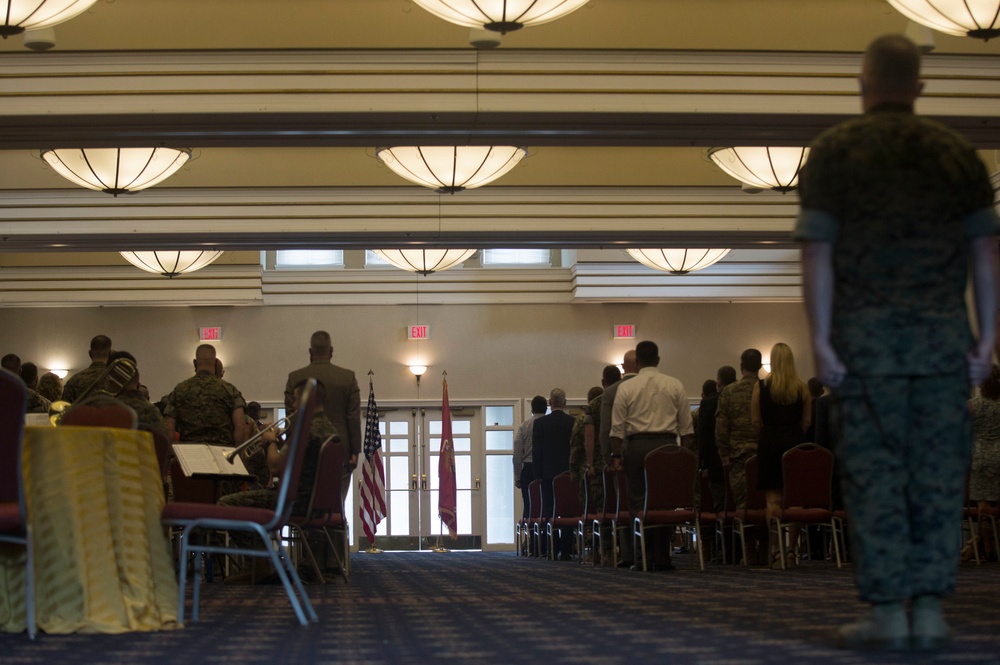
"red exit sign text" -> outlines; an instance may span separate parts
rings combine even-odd
[[[408,328],[408,339],[413,340],[422,340],[430,338],[429,330],[429,326],[425,325],[410,325]]]
[[[634,324],[620,324],[614,326],[614,339],[635,339],[635,328]]]
[[[200,341],[204,342],[219,341],[221,340],[221,327],[215,326],[217,327],[200,327]]]

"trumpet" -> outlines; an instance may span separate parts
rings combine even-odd
[[[231,465],[237,455],[245,451],[249,455],[255,455],[261,448],[261,440],[264,434],[284,423],[290,422],[294,414],[280,419],[271,424],[229,452],[225,454],[225,458]],[[278,436],[281,436],[285,430],[279,430]]]
[[[123,393],[135,377],[138,371],[136,365],[130,360],[126,358],[119,358],[109,364],[105,370],[96,380],[91,383],[75,402],[80,403],[96,395],[103,395],[111,397],[117,397]],[[58,426],[66,412],[71,408],[72,403],[60,400],[52,403],[49,410],[49,419],[53,426]]]

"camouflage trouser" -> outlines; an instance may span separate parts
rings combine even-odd
[[[746,507],[747,493],[746,473],[745,468],[747,460],[755,455],[757,451],[747,451],[740,455],[730,458],[730,466],[728,470],[730,487],[736,509],[742,509]]]
[[[277,499],[277,491],[272,489],[261,489],[228,494],[220,498],[218,504],[226,506],[234,506],[260,508],[272,510],[276,507]],[[240,548],[247,548],[262,547],[263,543],[257,540],[255,535],[241,531],[231,531],[229,535],[232,542]]]
[[[844,494],[861,599],[873,603],[897,601],[924,594],[943,595],[953,593],[959,555],[963,489],[971,455],[971,426],[966,404],[969,393],[965,371],[951,375],[919,377],[848,377],[834,395],[840,400],[843,429],[837,451],[842,465]]]

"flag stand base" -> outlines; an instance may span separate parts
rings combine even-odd
[[[381,550],[374,546],[373,546],[364,551],[367,554],[379,554],[383,552],[383,550]]]
[[[431,551],[437,553],[449,553],[452,551],[451,550],[442,546],[439,545],[432,548]]]

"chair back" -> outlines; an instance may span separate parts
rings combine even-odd
[[[596,507],[602,520],[609,519],[613,516],[617,509],[618,496],[615,482],[616,478],[616,473],[606,468],[602,472],[603,493],[604,497],[603,505]]]
[[[628,483],[624,470],[620,470],[615,473],[616,503],[616,508],[615,510],[616,518],[620,518],[624,513],[626,521],[629,519],[628,490]]]
[[[695,484],[698,468],[697,454],[676,444],[669,444],[655,449],[645,456],[645,470],[646,490],[644,512],[667,510],[694,510]]]
[[[578,517],[583,514],[585,507],[581,504],[578,485],[570,477],[569,471],[564,471],[553,478],[553,518]]]
[[[161,478],[166,479],[169,468],[169,459],[172,448],[169,440],[164,432],[160,430],[150,430],[153,440],[161,477]]]
[[[302,390],[288,445],[285,467],[282,473],[274,512],[275,516],[267,525],[262,525],[266,531],[272,531],[287,523],[296,497],[301,471],[309,441],[314,412],[319,400],[315,378],[310,378]]]
[[[130,429],[137,429],[137,414],[131,407],[116,398],[99,394],[73,404],[64,414],[59,422],[61,426],[107,427]]]
[[[344,471],[345,453],[345,444],[340,441],[329,440],[322,445],[319,455],[312,493],[308,509],[305,515],[299,516],[293,516],[294,521],[304,523],[313,518],[327,519],[334,516],[343,515],[343,503],[341,495],[342,476]]]
[[[542,481],[535,479],[529,485],[529,511],[528,516],[529,520],[536,520],[541,518],[541,513],[542,509],[541,502],[541,485]]]
[[[745,464],[746,500],[746,510],[765,510],[767,505],[766,500],[766,494],[765,490],[758,489],[758,457],[755,455],[749,458]]]
[[[782,508],[820,508],[828,510],[832,509],[831,487],[834,458],[830,451],[813,443],[802,443],[785,452],[782,458],[783,481]]]
[[[0,369],[0,503],[21,503],[21,514],[23,519],[25,508],[23,500],[21,470],[21,458],[23,442],[23,431],[27,398],[27,389],[19,377],[5,369]]]

